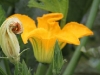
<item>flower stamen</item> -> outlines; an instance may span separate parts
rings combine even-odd
[[[17,22],[16,24],[14,21],[14,23],[10,25],[10,26],[12,30],[15,34],[19,34],[23,32],[22,25],[21,27],[20,23]]]

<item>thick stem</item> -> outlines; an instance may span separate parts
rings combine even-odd
[[[45,75],[47,68],[47,64],[45,64],[39,63],[37,69],[37,70],[35,75]]]
[[[48,69],[46,75],[53,75],[52,70],[52,65],[50,64]]]
[[[73,56],[71,60],[65,70],[63,74],[64,75],[72,75],[76,66],[81,55],[81,51],[80,50],[82,46],[84,46],[87,41],[88,37],[85,37],[81,39],[81,43],[80,46],[77,47]],[[93,1],[90,12],[88,19],[86,23],[87,27],[89,27],[91,29],[93,25],[97,12],[99,5],[100,0],[93,0]]]

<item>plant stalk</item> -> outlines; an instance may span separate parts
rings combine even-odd
[[[46,73],[46,75],[53,75],[52,70],[52,64],[50,64],[48,69]]]
[[[37,70],[35,75],[45,75],[47,68],[47,64],[39,63],[37,69]]]

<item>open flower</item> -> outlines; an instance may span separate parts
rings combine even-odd
[[[8,59],[9,57],[9,60],[13,63],[18,62],[20,58],[19,56],[20,48],[17,38],[15,34],[19,34],[23,31],[22,28],[22,24],[21,23],[17,18],[13,17],[11,18],[9,18],[4,21],[0,28],[0,45],[2,49],[2,50],[7,57]]]
[[[31,43],[33,48],[34,54],[37,60],[38,61],[44,63],[50,63],[52,60],[54,53],[54,49],[56,40],[60,41],[59,42],[60,48],[62,49],[66,44],[67,43],[73,44],[75,45],[79,45],[80,43],[79,38],[84,36],[93,35],[93,32],[85,26],[76,22],[71,22],[65,25],[63,29],[60,28],[59,23],[60,22],[56,22],[64,17],[63,16],[61,13],[49,13],[51,14],[46,14],[41,17],[39,17],[37,18],[37,22],[38,22],[36,26],[34,21],[35,20],[33,20],[27,16],[26,15],[16,14],[12,15],[16,17],[22,22],[23,28],[24,29],[22,34],[21,35],[22,38],[25,45],[28,41],[28,39]]]

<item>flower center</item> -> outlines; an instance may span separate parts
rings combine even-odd
[[[19,34],[22,33],[23,30],[21,24],[17,22],[15,23],[14,21],[14,23],[10,25],[10,26],[12,30],[15,34]]]

